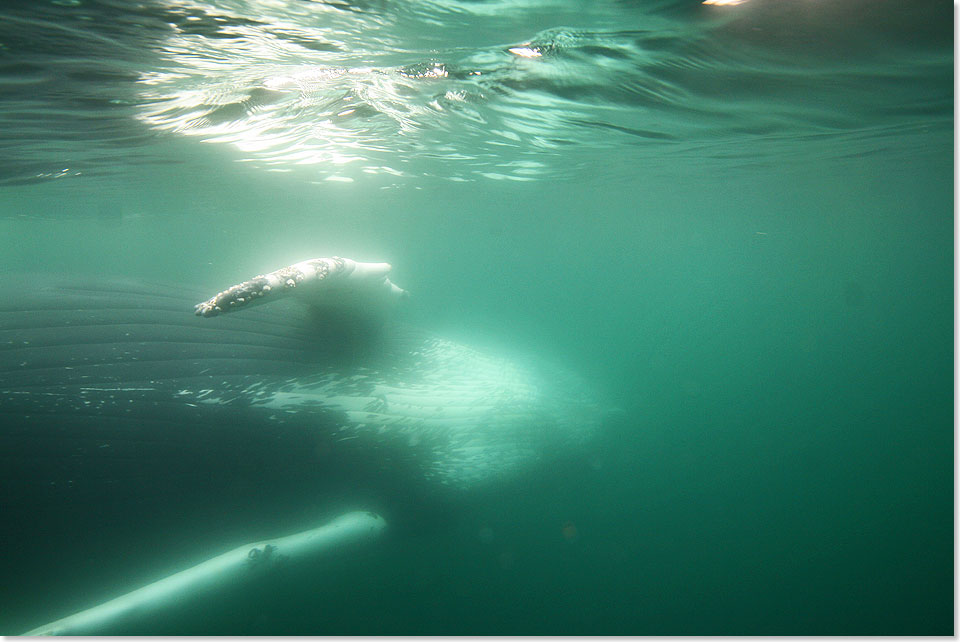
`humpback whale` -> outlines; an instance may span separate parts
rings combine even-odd
[[[31,577],[54,583],[66,572],[95,572],[115,558],[118,542],[131,560],[203,532],[211,541],[264,538],[357,509],[382,515],[392,530],[417,527],[461,504],[468,493],[496,492],[537,468],[576,454],[599,430],[601,406],[585,381],[554,366],[499,355],[441,338],[398,321],[395,310],[409,295],[389,280],[390,265],[334,257],[303,261],[245,281],[204,300],[202,290],[119,279],[34,276],[8,280],[8,295],[0,305],[0,502],[8,519],[4,573],[18,573],[20,560],[32,560]]]

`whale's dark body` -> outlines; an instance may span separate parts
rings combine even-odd
[[[292,378],[313,376],[321,369],[349,368],[352,351],[340,342],[325,342],[305,311],[291,305],[280,314],[256,311],[208,322],[192,316],[190,290],[112,281],[32,285],[28,283],[0,309],[0,417],[2,421],[3,504],[35,512],[45,506],[131,500],[141,502],[198,487],[227,496],[256,497],[258,487],[269,487],[275,498],[286,480],[298,486],[332,479],[331,466],[340,476],[350,450],[345,442],[335,457],[326,457],[335,444],[323,444],[329,433],[322,429],[342,421],[333,410],[307,407],[278,418],[276,411],[256,408],[242,391],[254,382],[262,386],[261,394],[284,389]],[[197,403],[186,390],[208,390],[225,399],[217,403]],[[204,500],[182,495],[180,501]]]
[[[211,321],[193,316],[191,291],[114,280],[54,281],[47,279],[6,280],[12,294],[0,307],[0,527],[5,554],[0,557],[0,575],[11,592],[7,604],[26,593],[39,597],[81,573],[111,586],[127,564],[133,569],[165,549],[193,552],[190,541],[229,542],[252,536],[281,533],[295,524],[315,522],[345,505],[369,505],[371,510],[385,509],[402,498],[389,469],[370,457],[356,457],[350,441],[338,442],[330,429],[341,419],[328,409],[308,408],[278,418],[276,411],[256,408],[239,392],[255,381],[266,389],[282,389],[291,378],[305,377],[349,359],[349,352],[320,340],[305,311],[290,305],[281,315],[259,310]],[[226,401],[201,405],[181,392],[188,389],[214,390]],[[55,607],[43,618],[61,614]]]
[[[550,416],[550,411],[571,414],[570,425],[592,426],[595,406],[582,401],[576,382],[556,373],[559,394],[547,394],[541,382],[528,382],[497,361],[485,362],[472,351],[393,324],[379,331],[349,319],[318,318],[308,308],[284,302],[211,320],[191,314],[203,292],[119,280],[7,279],[9,296],[0,305],[0,499],[4,516],[4,577],[28,576],[37,583],[56,582],[74,572],[95,573],[124,554],[133,558],[192,539],[253,539],[316,523],[324,515],[358,508],[380,512],[395,529],[424,521],[430,511],[446,512],[451,497],[480,478],[495,485],[510,471],[547,456],[566,428],[565,419]],[[419,397],[444,406],[445,421],[408,417]],[[436,363],[448,362],[464,381],[429,380]],[[445,401],[433,401],[431,387],[444,389]],[[486,432],[491,436],[480,440],[459,436]],[[484,376],[471,380],[470,367],[478,367]],[[304,386],[322,389],[303,397]],[[263,401],[290,398],[287,405]],[[492,394],[509,397],[491,403]],[[476,392],[486,384],[493,392]]]

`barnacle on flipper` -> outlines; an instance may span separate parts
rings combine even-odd
[[[246,562],[248,566],[255,567],[259,566],[274,558],[274,553],[277,549],[277,547],[267,543],[262,549],[255,547],[251,549],[248,553]]]

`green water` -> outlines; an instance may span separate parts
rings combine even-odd
[[[338,255],[393,263],[392,279],[414,294],[405,319],[449,338],[557,359],[592,382],[613,412],[594,455],[584,469],[551,468],[490,496],[427,537],[393,539],[338,573],[335,590],[318,591],[305,579],[296,600],[264,598],[262,609],[219,615],[213,631],[237,634],[864,635],[951,635],[953,631],[953,165],[948,116],[903,108],[894,119],[911,125],[863,142],[787,134],[772,151],[761,142],[706,136],[690,152],[640,145],[574,149],[556,172],[523,181],[437,176],[438,150],[409,151],[406,179],[376,173],[347,182],[323,180],[312,166],[269,172],[236,148],[168,134],[154,144],[171,163],[131,165],[121,172],[5,186],[0,193],[0,271],[126,275],[214,288],[305,257]],[[1,617],[16,631],[90,604],[76,597],[78,585],[107,598],[127,589],[116,572],[105,587],[76,580],[49,588],[46,604],[28,592],[10,596],[15,609]],[[881,103],[893,86],[830,87],[836,109],[847,90],[860,104]],[[950,77],[941,66],[928,87],[931,102],[942,99]],[[163,558],[153,569],[175,570],[177,561]],[[137,578],[155,578],[141,561]],[[522,42],[520,33],[496,41]],[[827,73],[823,60],[809,72]]]

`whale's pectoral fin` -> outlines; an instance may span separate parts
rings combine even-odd
[[[374,540],[386,528],[386,520],[371,512],[358,511],[346,513],[317,528],[280,538],[247,544],[101,604],[27,632],[25,636],[43,636],[60,635],[77,636],[155,633],[158,627],[177,628],[177,621],[189,623],[191,615],[204,617],[213,602],[234,599],[257,590],[272,576],[295,586],[304,582],[296,573],[310,572],[319,563],[340,555],[354,547]]]
[[[194,307],[197,316],[211,317],[292,296],[309,305],[321,307],[385,310],[408,293],[386,278],[392,267],[387,263],[366,263],[338,257],[305,260],[259,276],[230,287]]]

